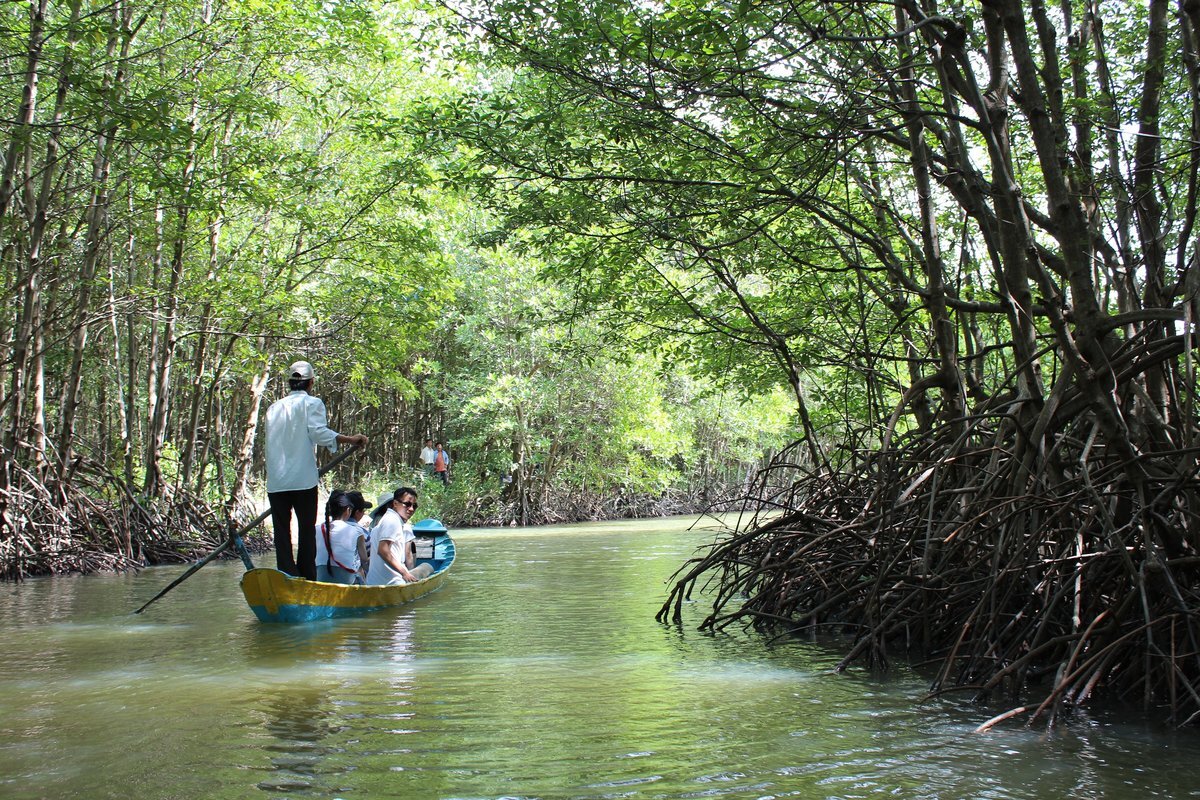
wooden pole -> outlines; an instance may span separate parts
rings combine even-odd
[[[133,613],[139,614],[152,604],[231,547],[240,542],[241,537],[261,524],[272,513],[268,509],[228,537],[225,542],[220,545],[202,559],[194,564],[184,573]],[[319,470],[319,477],[323,475],[346,459],[360,447],[356,444],[340,454],[329,463]]]

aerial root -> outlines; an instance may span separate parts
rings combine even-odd
[[[1200,637],[1197,632],[1200,562],[1196,555],[1198,488],[1193,466],[1181,477],[1180,464],[1196,464],[1195,451],[1177,450],[1142,462],[1136,471],[1098,443],[1093,430],[1068,427],[1058,433],[1052,459],[1029,459],[1009,416],[959,421],[951,435],[915,437],[886,453],[860,457],[852,468],[803,474],[788,491],[792,505],[769,521],[721,538],[680,569],[658,619],[682,621],[682,601],[699,583],[712,582],[712,609],[699,625],[711,630],[742,622],[768,632],[835,632],[851,637],[843,666],[886,667],[890,651],[931,658],[938,667],[931,692],[967,690],[980,702],[1017,701],[1022,706],[985,723],[984,728],[1029,711],[1029,722],[1052,724],[1063,712],[1094,697],[1134,698],[1179,724],[1200,716]]]
[[[10,458],[1,464],[7,473],[0,489],[0,580],[17,580],[36,575],[124,570],[157,563],[186,561],[212,549],[227,536],[221,513],[198,499],[182,494],[150,503],[139,499],[121,479],[93,465],[82,463],[72,472],[69,490],[19,467]]]

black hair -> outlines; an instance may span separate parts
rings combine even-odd
[[[350,491],[345,493],[352,511],[357,510],[370,510],[371,505],[364,497],[360,491]]]
[[[393,494],[393,501],[398,500],[407,494],[411,494],[414,498],[418,498],[418,493],[416,489],[405,486],[403,487],[397,488]]]
[[[292,391],[303,389],[303,390],[307,390],[311,387],[312,379],[289,378],[289,386]]]
[[[342,490],[335,490],[330,495],[326,503],[324,520],[325,530],[328,531],[332,520],[341,517],[346,510],[354,511],[354,502],[350,494]]]

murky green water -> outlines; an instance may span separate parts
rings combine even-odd
[[[261,625],[246,607],[237,587],[241,564],[209,565],[139,617],[129,613],[180,573],[181,567],[146,570],[139,575],[40,580],[0,588],[0,625],[4,652],[0,683],[0,797],[7,798],[759,798],[1200,798],[1200,736],[1096,716],[1048,735],[1019,729],[972,735],[988,711],[943,703],[921,704],[922,682],[904,673],[882,680],[829,673],[836,655],[800,642],[771,649],[744,633],[715,638],[659,625],[652,620],[672,571],[711,533],[690,531],[678,520],[458,533],[459,559],[445,588],[403,610],[356,620],[292,627]]]

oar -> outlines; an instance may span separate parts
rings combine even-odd
[[[133,613],[139,614],[152,604],[232,546],[240,545],[242,536],[255,528],[271,515],[269,509],[228,537],[224,542],[202,559],[194,564],[184,573]],[[355,444],[339,455],[318,471],[320,477],[343,461],[361,447]],[[243,556],[243,560],[247,562],[248,556]]]

